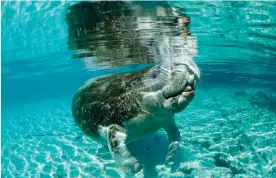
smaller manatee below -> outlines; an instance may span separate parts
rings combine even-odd
[[[258,91],[258,92],[254,94],[254,95],[249,98],[249,100],[250,104],[262,107],[264,107],[268,105],[269,101],[270,97],[269,99],[268,93],[267,95],[266,93],[262,91]]]
[[[255,95],[250,96],[248,100],[251,105],[257,106],[261,108],[266,108],[276,113],[276,97],[272,95],[270,95],[262,91],[259,91],[254,94]]]

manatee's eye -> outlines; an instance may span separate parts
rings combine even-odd
[[[156,73],[152,73],[151,78],[155,79],[157,77]]]
[[[137,82],[138,81],[132,81],[131,84],[132,88],[134,86],[136,86]]]
[[[153,79],[157,78],[158,75],[160,71],[159,70],[160,67],[159,66],[154,68],[153,67],[152,71],[150,71],[148,75],[149,77],[149,78]]]

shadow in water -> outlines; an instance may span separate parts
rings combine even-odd
[[[168,139],[166,133],[158,132],[150,136],[148,136],[141,140],[128,144],[127,146],[133,155],[144,167],[143,172],[143,176],[146,178],[153,178],[158,177],[158,171],[161,171],[156,167],[161,166],[165,166],[165,158],[168,152],[168,148],[169,144]],[[192,160],[193,156],[190,151],[186,150],[180,146],[173,157],[172,161],[172,165],[167,166],[171,169],[171,172],[175,172],[179,167],[181,162]],[[103,146],[98,150],[97,157],[104,160],[111,160],[112,158],[107,146]],[[115,163],[106,166],[114,166],[116,167]],[[134,175],[128,174],[132,177]]]
[[[139,141],[129,144],[128,146],[133,155],[143,164],[144,168],[144,176],[152,178],[152,177],[156,177],[158,176],[156,166],[160,165],[164,165],[166,155],[168,152],[168,148],[169,144],[168,139],[166,134],[163,134],[158,132]],[[173,164],[170,171],[174,172],[185,159],[183,154],[183,150],[179,147],[176,153],[173,158]]]

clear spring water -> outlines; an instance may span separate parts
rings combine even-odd
[[[181,146],[175,157],[175,164],[171,166],[163,165],[168,143],[166,135],[161,131],[129,146],[131,151],[146,167],[143,174],[133,175],[126,174],[117,169],[107,149],[88,138],[76,127],[71,114],[71,99],[78,87],[91,78],[114,73],[139,70],[152,61],[145,57],[143,49],[138,47],[129,52],[132,47],[125,47],[121,57],[116,53],[96,62],[89,46],[98,45],[110,49],[120,43],[123,28],[116,31],[116,40],[112,30],[101,31],[95,35],[79,35],[71,40],[68,19],[69,8],[77,2],[13,2],[1,1],[1,16],[2,22],[1,37],[2,113],[1,133],[2,137],[1,168],[1,177],[138,177],[143,175],[147,177],[276,177],[276,49],[276,2],[270,2],[172,2],[171,6],[180,7],[182,12],[191,19],[189,30],[191,34],[197,41],[197,54],[194,58],[201,71],[201,81],[193,101],[184,112],[176,114],[175,118],[181,133]],[[137,31],[133,30],[127,38],[134,40],[128,43],[138,45],[136,40],[144,36],[137,37]],[[153,3],[145,12],[155,8]],[[148,31],[144,35],[152,34],[156,31]],[[115,58],[107,58],[114,54]]]

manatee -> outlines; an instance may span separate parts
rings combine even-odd
[[[167,132],[170,143],[166,158],[166,162],[170,161],[175,152],[180,140],[180,134],[174,119],[174,114],[183,110],[194,98],[194,93],[200,78],[199,70],[193,61],[189,61],[188,63],[176,64],[170,72],[168,76],[169,80],[163,80],[161,76],[167,70],[163,70],[161,65],[149,67],[136,72],[115,74],[92,81],[79,88],[73,99],[72,106],[72,111],[75,121],[79,127],[83,130],[85,134],[90,136],[100,143],[108,145],[111,154],[117,164],[127,172],[137,172],[141,170],[142,166],[137,159],[132,156],[126,146],[129,143],[141,139],[147,135],[152,134],[162,128]]]
[[[165,161],[167,163],[171,162],[180,141],[180,134],[174,119],[174,114],[184,110],[193,99],[200,79],[200,71],[193,59],[196,52],[196,41],[188,30],[189,19],[178,13],[179,9],[169,9],[159,5],[152,11],[143,10],[144,4],[130,3],[97,2],[92,4],[87,2],[73,6],[67,16],[69,39],[68,44],[70,49],[75,49],[86,53],[76,57],[103,56],[103,62],[112,60],[114,65],[136,63],[134,52],[143,51],[140,62],[144,63],[144,59],[152,65],[136,72],[121,73],[90,80],[78,89],[72,100],[72,114],[76,123],[83,132],[98,142],[107,146],[116,164],[126,172],[137,173],[142,169],[142,164],[128,151],[127,144],[142,139],[146,136],[152,134],[162,128],[166,131],[170,142]],[[111,33],[100,33],[104,38],[105,46],[98,42],[95,37],[99,36],[98,32],[106,31]],[[112,24],[118,23],[121,30],[113,29]],[[115,37],[110,39],[110,34]],[[114,53],[119,49],[120,53]]]

